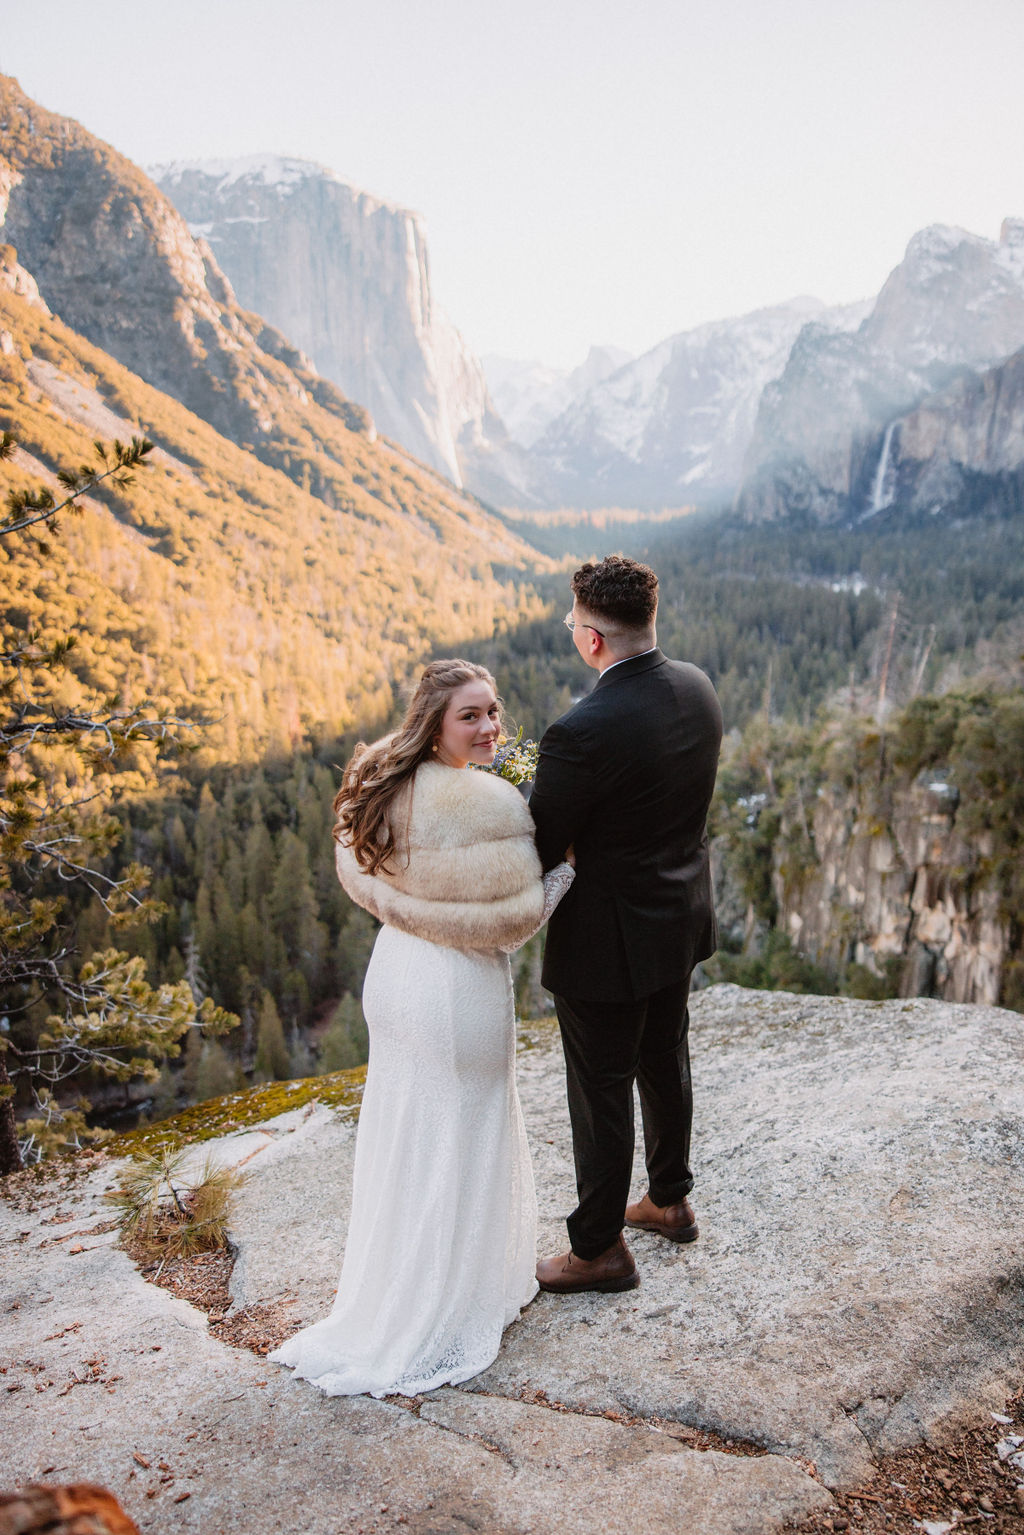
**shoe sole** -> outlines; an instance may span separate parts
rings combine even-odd
[[[684,1228],[672,1229],[659,1224],[631,1220],[627,1219],[625,1223],[629,1228],[653,1232],[662,1236],[676,1243],[687,1243],[695,1241],[699,1234],[699,1229],[696,1224]]]
[[[605,1293],[615,1293],[637,1288],[640,1284],[640,1275],[637,1270],[630,1275],[622,1276],[592,1283],[566,1286],[538,1281],[540,1290],[548,1293],[565,1294],[583,1293],[589,1291]]]

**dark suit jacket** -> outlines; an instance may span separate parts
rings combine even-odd
[[[618,1001],[641,998],[687,975],[717,944],[705,822],[715,780],[722,730],[721,710],[710,680],[694,665],[672,661],[656,650],[620,663],[600,677],[593,691],[549,728],[541,741],[540,759],[530,805],[536,825],[537,845],[545,871],[560,861],[570,843],[575,849],[577,874],[574,886],[551,915],[541,979],[548,989],[567,998]]]

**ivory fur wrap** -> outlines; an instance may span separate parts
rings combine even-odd
[[[521,944],[538,929],[543,916],[544,896],[540,862],[535,848],[533,823],[525,801],[510,783],[487,773],[424,762],[409,786],[393,802],[396,849],[387,871],[372,876],[360,867],[349,845],[339,841],[336,852],[337,874],[348,895],[382,922],[440,945],[458,949],[484,949]]]

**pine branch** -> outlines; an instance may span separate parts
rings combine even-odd
[[[68,494],[57,504],[49,489],[10,491],[7,498],[7,521],[0,525],[0,537],[21,531],[43,521],[51,527],[59,514],[69,508],[76,509],[77,499],[108,479],[119,489],[133,484],[135,469],[145,466],[146,457],[155,447],[147,438],[133,436],[129,445],[115,439],[110,448],[98,440],[93,445],[100,467],[84,465],[77,471],[60,470],[56,477]],[[4,432],[0,438],[0,461],[10,458],[16,443],[9,433]]]
[[[195,723],[175,716],[146,719],[141,712],[143,706],[101,718],[73,710],[32,719],[30,715],[34,709],[42,714],[41,706],[33,703],[22,706],[5,721],[0,722],[0,747],[27,746],[40,737],[74,735],[88,737],[98,736],[102,744],[97,748],[103,755],[114,756],[121,745],[133,741],[163,742],[173,738],[173,731],[193,728]]]

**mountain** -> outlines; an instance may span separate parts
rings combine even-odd
[[[830,310],[813,298],[801,298],[740,317],[714,322],[669,338],[639,358],[620,367],[578,395],[531,446],[535,464],[552,498],[574,505],[670,506],[698,502],[722,504],[737,489],[762,390],[782,372],[797,335],[810,319],[836,331],[860,322],[862,306]]]
[[[125,439],[143,429],[159,446],[129,492],[95,493],[43,551],[26,535],[9,536],[0,543],[0,637],[78,632],[66,686],[85,699],[150,697],[166,709],[213,720],[200,737],[206,760],[251,761],[269,749],[290,750],[310,734],[329,739],[390,714],[397,684],[421,655],[488,642],[542,609],[527,580],[536,557],[477,507],[439,499],[433,478],[416,472],[399,456],[352,434],[347,505],[334,508],[227,440],[168,396],[163,396],[63,325],[24,289],[28,280],[7,247],[0,247],[0,389],[3,423],[21,445],[1,475],[6,486],[49,484],[56,493],[55,468],[89,460],[94,437]]]
[[[963,373],[945,390],[927,397],[913,410],[891,421],[885,429],[865,517],[896,509],[901,513],[1020,513],[1024,508],[1024,349],[989,370]]]
[[[233,161],[179,162],[152,168],[154,180],[213,253],[245,308],[258,312],[310,356],[319,373],[369,410],[379,430],[459,485],[468,484],[484,494],[521,499],[526,492],[523,465],[490,401],[482,368],[432,295],[425,228],[419,215],[369,195],[337,179],[329,170],[311,162],[265,155]]]
[[[70,121],[42,111],[9,80],[0,83],[0,217],[10,244],[0,247],[0,408],[21,448],[2,474],[6,485],[55,485],[54,471],[90,459],[93,439],[148,434],[158,451],[131,491],[95,494],[44,551],[22,534],[2,540],[4,635],[80,633],[66,685],[86,698],[151,696],[174,713],[184,707],[216,722],[203,733],[203,751],[235,762],[296,746],[310,734],[331,738],[391,713],[397,684],[432,648],[479,645],[543,610],[529,579],[545,562],[477,502],[375,436],[365,416],[260,318],[242,311],[212,257],[197,244],[174,209],[134,166]]]
[[[936,226],[915,234],[900,265],[890,275],[871,311],[855,331],[841,335],[812,324],[800,332],[781,376],[764,390],[738,504],[746,518],[761,518],[799,513],[830,521],[875,513],[887,503],[891,488],[887,483],[893,423],[928,397],[951,387],[958,376],[993,365],[1024,346],[1024,220],[1006,220],[997,243],[955,228]]]
[[[9,167],[0,212],[6,211],[6,234],[50,306],[68,325],[158,389],[172,395],[228,437],[294,476],[312,475],[314,490],[330,481],[333,453],[322,413],[371,442],[377,434],[370,413],[320,374],[310,358],[262,316],[242,307],[207,241],[193,236],[180,212],[139,169],[74,122],[45,111],[26,97],[12,79],[0,79],[0,159]],[[449,380],[459,380],[466,369],[450,332],[447,352],[439,340],[435,358]],[[461,426],[462,441],[471,449],[472,428]],[[481,448],[481,483],[485,485],[487,455]]]
[[[0,207],[6,234],[52,310],[80,334],[161,391],[172,395],[235,442],[249,445],[265,460],[285,467],[296,449],[312,444],[306,407],[320,406],[346,428],[373,437],[369,415],[317,374],[309,359],[257,315],[243,311],[207,245],[193,238],[180,214],[136,166],[73,121],[45,111],[21,92],[16,81],[0,76],[0,159],[7,167]]]
[[[594,378],[493,357],[486,362],[493,396],[512,433],[529,451],[535,477],[549,503],[581,507],[725,505],[734,499],[747,520],[797,514],[830,520],[871,515],[898,501],[916,509],[935,506],[937,496],[981,495],[976,477],[1007,473],[1016,451],[1015,369],[989,378],[987,373],[1024,345],[1024,220],[1006,220],[997,243],[952,227],[935,226],[917,233],[876,299],[831,310],[809,297],[673,336],[639,358],[615,365],[607,349],[594,349],[588,362]],[[1007,489],[990,486],[983,494],[1006,502]],[[993,411],[992,431],[981,422]]]
[[[572,370],[550,367],[538,361],[525,361],[490,355],[482,359],[489,390],[510,436],[524,448],[530,449],[551,422],[571,405],[576,398],[632,360],[632,354],[614,346],[592,346],[583,364]]]

